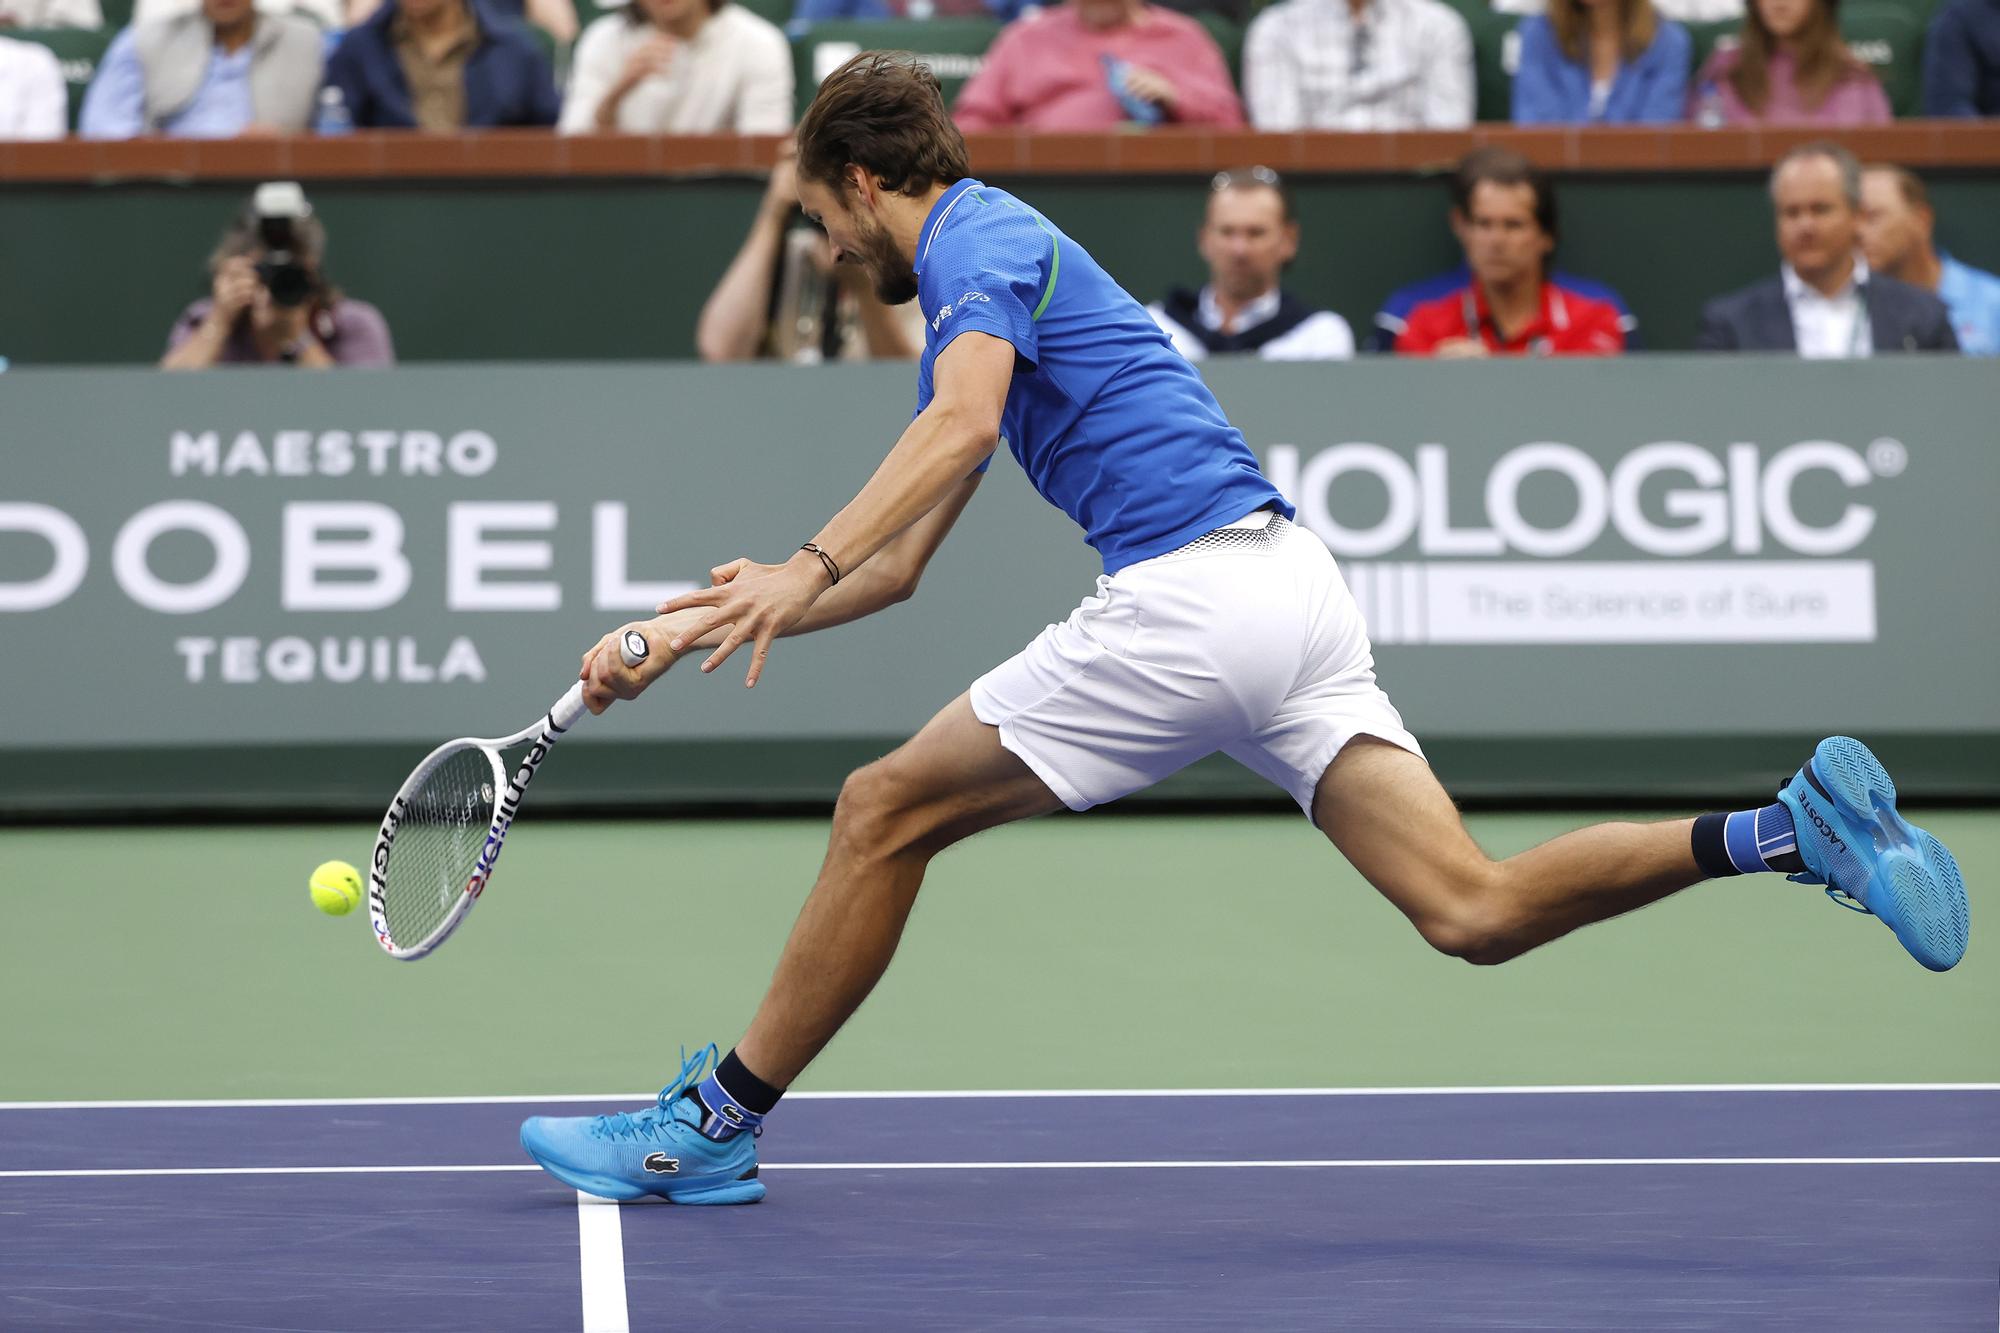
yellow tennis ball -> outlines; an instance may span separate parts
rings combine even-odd
[[[323,863],[314,870],[309,880],[309,892],[314,905],[326,914],[338,916],[348,914],[360,903],[362,895],[362,881],[358,870],[347,862],[335,860]]]

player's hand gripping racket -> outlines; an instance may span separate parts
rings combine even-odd
[[[382,948],[394,958],[415,961],[441,945],[467,916],[486,886],[529,783],[558,739],[587,712],[580,681],[553,704],[544,717],[523,730],[501,738],[461,738],[444,743],[425,757],[401,785],[380,826],[369,873],[368,905],[373,929]],[[648,655],[648,642],[638,630],[626,630],[619,641],[625,666],[637,667]],[[524,743],[529,747],[509,768],[502,752]]]

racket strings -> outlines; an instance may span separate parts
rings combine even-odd
[[[392,938],[405,947],[417,945],[442,926],[456,908],[484,848],[497,801],[493,766],[485,751],[469,747],[446,756],[407,799],[385,875],[384,911]]]

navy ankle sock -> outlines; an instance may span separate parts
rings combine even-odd
[[[760,1132],[764,1120],[783,1095],[783,1091],[766,1083],[748,1070],[733,1049],[697,1088],[695,1095],[706,1113],[701,1128],[703,1135],[723,1142],[745,1130]]]
[[[1714,878],[1764,871],[1792,874],[1802,872],[1805,866],[1799,854],[1790,810],[1780,802],[1757,809],[1704,815],[1696,819],[1690,842],[1697,864],[1706,876]]]

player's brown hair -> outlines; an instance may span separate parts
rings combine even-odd
[[[860,165],[888,191],[916,196],[934,185],[949,185],[970,175],[964,139],[946,111],[938,81],[929,68],[906,52],[866,52],[849,60],[823,81],[797,129],[798,171],[803,176],[837,190],[843,188],[848,164]]]

